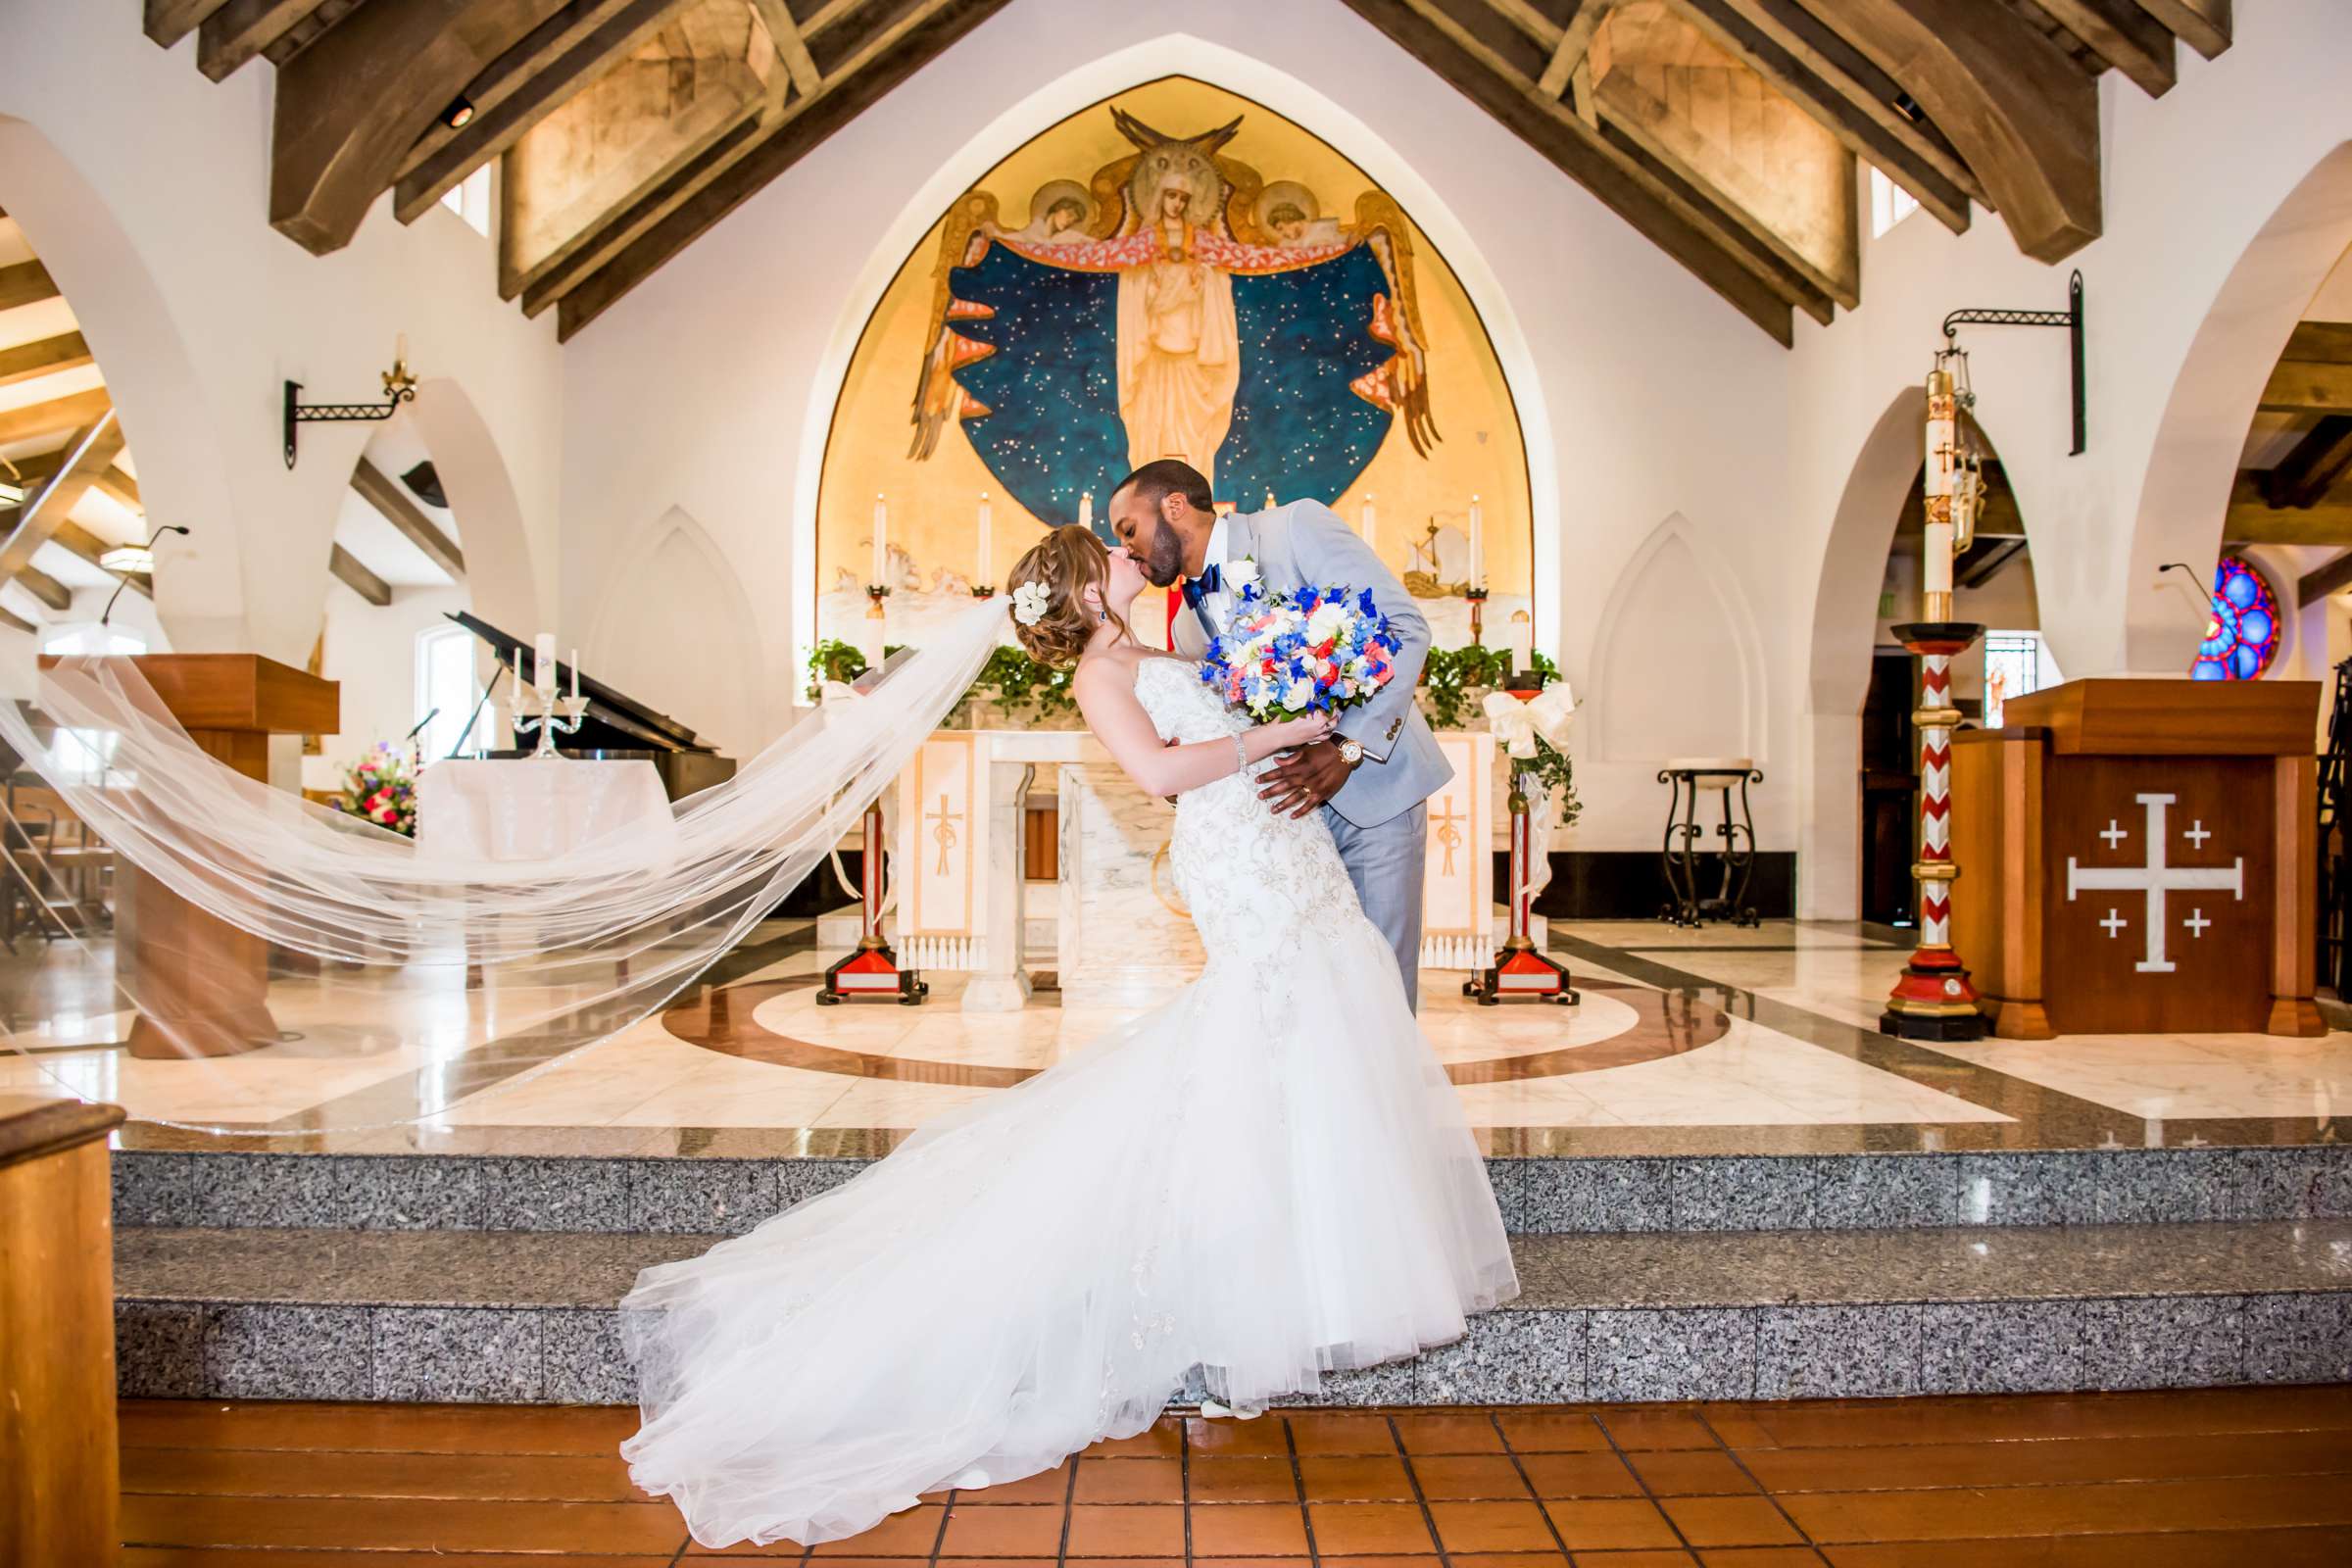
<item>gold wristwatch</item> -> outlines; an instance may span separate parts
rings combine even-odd
[[[1345,762],[1351,768],[1360,763],[1364,755],[1363,747],[1357,739],[1342,737],[1338,740],[1337,745],[1339,753]]]

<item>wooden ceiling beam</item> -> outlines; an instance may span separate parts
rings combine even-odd
[[[0,412],[0,444],[11,444],[55,435],[92,425],[111,412],[111,401],[102,387],[70,396]]]
[[[2023,253],[2037,260],[2056,263],[2097,238],[2103,228],[2097,84],[2065,51],[2017,13],[1984,0],[1807,0],[1807,9],[1841,33],[1906,90],[1949,137],[1986,187]]]
[[[2352,364],[2292,360],[2282,360],[2275,368],[2257,406],[2262,412],[2304,413],[2352,413]]]
[[[2352,501],[2329,500],[2306,509],[2275,509],[2265,500],[2267,470],[2240,470],[2233,484],[2225,520],[2224,543],[2236,544],[2317,545],[2352,547]]]
[[[0,267],[0,312],[58,298],[61,291],[43,265],[36,260]]]
[[[1541,82],[1493,52],[1431,0],[1347,0],[1350,6],[1614,210],[1784,344],[1793,341],[1788,308],[1800,302],[1815,316],[1830,308],[1829,298],[1797,274],[1718,205],[1624,134],[1606,124],[1592,124],[1543,92]]]
[[[2177,80],[2175,37],[2171,30],[2134,0],[2036,0],[2042,9],[2093,51],[2099,59],[2115,67],[2152,97],[2161,97]]]
[[[715,145],[698,160],[606,220],[595,237],[575,253],[569,264],[543,276],[525,294],[526,313],[560,302],[559,339],[567,339],[672,256],[1002,7],[1006,0],[922,0],[898,7],[888,23],[870,29],[856,47],[834,59],[828,31],[858,8],[837,2],[811,18],[802,30],[827,70],[821,93],[800,100],[749,133]]]
[[[374,0],[350,14],[277,73],[272,126],[270,223],[315,254],[325,255],[348,244],[375,198],[392,184],[405,156],[468,83],[561,8],[561,0]]]
[[[2232,39],[2232,0],[2137,0],[2141,7],[2150,13],[2172,32],[2206,59],[2213,59],[2230,47]]]
[[[74,592],[49,574],[28,564],[16,570],[15,580],[50,610],[61,612],[70,610],[73,604]]]
[[[1905,90],[1870,58],[1795,0],[1726,0],[1729,6],[1843,98],[1849,106],[1982,207],[1994,208],[1988,192],[1950,140],[1922,112],[1909,112],[1901,105]]]
[[[37,635],[40,630],[39,626],[8,610],[4,607],[0,607],[0,625],[30,635]]]
[[[393,593],[388,584],[360,562],[341,543],[331,544],[329,565],[331,574],[372,606],[381,608],[392,603]]]
[[[660,28],[687,0],[578,0],[552,16],[483,69],[462,91],[476,111],[467,125],[454,130],[437,119],[403,159],[395,186],[395,215],[402,223],[414,222],[478,168],[505,151]]]
[[[1613,0],[1583,0],[1555,44],[1551,57],[1539,80],[1539,89],[1556,100],[1566,91],[1577,71],[1585,62],[1592,40]]]
[[[794,89],[805,97],[814,96],[822,87],[821,76],[803,31],[783,0],[753,0],[753,8],[760,18],[781,62],[785,67]]]
[[[1716,45],[1738,59],[1822,124],[1857,157],[1879,169],[1954,233],[1965,231],[1971,220],[1970,194],[1878,120],[1855,106],[1850,97],[1823,77],[1781,41],[1740,12],[1732,0],[1676,0],[1679,9]]]
[[[61,521],[49,541],[88,564],[106,571],[102,558],[111,547],[90,530],[69,518]],[[113,572],[115,576],[127,583],[131,590],[145,597],[152,598],[152,577],[146,573]],[[9,526],[5,514],[0,514],[0,527]]]
[[[59,469],[18,509],[16,520],[0,543],[0,583],[14,577],[29,564],[39,546],[53,536],[87,490],[122,452],[124,444],[120,424],[110,408],[92,424],[82,429],[70,445],[70,454]]]
[[[110,466],[96,479],[94,488],[127,511],[143,516],[145,512],[137,480],[119,466]]]
[[[204,19],[199,29],[198,68],[207,77],[218,83],[251,61],[306,18],[320,0],[228,0]]]
[[[227,0],[144,0],[143,31],[152,41],[168,49],[175,45],[210,16],[225,4]]]
[[[2284,458],[2265,473],[2263,492],[2266,503],[2274,508],[2309,509],[2318,503],[2337,481],[2352,471],[2352,415],[2330,415],[2323,416]]]
[[[2319,568],[2302,576],[2297,583],[2297,606],[2302,608],[2352,585],[2352,550],[2347,550]]]
[[[413,500],[398,483],[363,458],[355,466],[350,486],[452,580],[463,583],[466,574],[462,551]]]
[[[0,350],[0,387],[90,365],[93,357],[82,335],[75,331]]]
[[[2335,364],[2352,364],[2352,322],[2309,319],[2297,322],[2281,359]]]

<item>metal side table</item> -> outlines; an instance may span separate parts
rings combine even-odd
[[[1661,855],[1670,899],[1661,908],[1660,917],[1678,926],[1695,927],[1707,918],[1728,919],[1738,926],[1757,926],[1758,914],[1746,901],[1755,858],[1755,841],[1748,800],[1748,785],[1763,782],[1763,774],[1745,758],[1687,758],[1669,760],[1657,775],[1658,781],[1670,784],[1669,813]],[[1701,791],[1719,793],[1722,818],[1714,834],[1720,846],[1703,851],[1697,814]],[[1713,895],[1701,894],[1702,860],[1711,858],[1720,862]]]

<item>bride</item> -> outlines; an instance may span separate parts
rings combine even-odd
[[[1173,999],[1031,1080],[927,1124],[887,1160],[698,1257],[646,1270],[621,1305],[624,1342],[638,1371],[644,1425],[621,1448],[639,1488],[674,1498],[699,1543],[824,1542],[858,1533],[939,1488],[981,1488],[1041,1472],[1098,1441],[1141,1432],[1197,1368],[1211,1396],[1242,1413],[1318,1387],[1319,1375],[1409,1356],[1463,1335],[1466,1315],[1511,1298],[1518,1288],[1496,1203],[1452,1088],[1413,1019],[1391,945],[1364,917],[1328,831],[1316,817],[1281,817],[1258,800],[1248,776],[1274,754],[1326,733],[1323,716],[1251,727],[1204,688],[1192,662],[1144,650],[1117,612],[1147,586],[1138,563],[1078,527],[1058,527],[1025,556],[1011,575],[1018,638],[1038,661],[1076,667],[1072,685],[1091,730],[1140,787],[1177,800],[1169,859],[1207,955],[1202,975]]]

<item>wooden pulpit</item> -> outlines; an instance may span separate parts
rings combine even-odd
[[[127,940],[119,937],[118,959],[124,989],[139,1008],[127,1045],[132,1056],[150,1058],[231,1054],[275,1043],[279,1032],[266,1005],[271,946],[266,939],[227,924],[192,906],[155,879],[126,865],[121,895],[128,894]],[[255,654],[135,655],[128,660],[198,747],[251,779],[269,781],[269,737],[277,734],[333,734],[339,726],[339,684]]]
[[[2326,1032],[2315,1004],[2317,682],[2084,679],[2009,701],[2003,729],[1963,731],[1953,736],[1951,844],[1960,874],[1953,886],[1953,939],[1999,1038],[2043,1039],[2056,1035],[2250,1032],[2312,1037]]]

